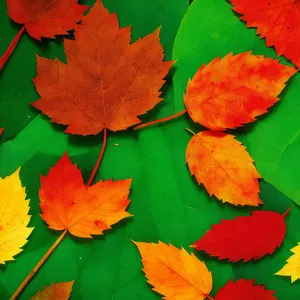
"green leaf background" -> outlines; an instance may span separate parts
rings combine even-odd
[[[153,242],[160,240],[189,250],[188,246],[204,234],[211,225],[238,215],[247,215],[252,209],[220,204],[214,197],[210,198],[203,187],[199,187],[190,174],[185,162],[185,148],[192,135],[183,128],[188,127],[197,132],[203,129],[185,116],[169,123],[136,132],[132,130],[109,134],[107,150],[96,179],[124,179],[133,177],[129,211],[135,216],[116,225],[102,237],[86,240],[67,236],[23,292],[20,299],[28,299],[40,289],[53,282],[75,280],[71,299],[146,299],[160,299],[159,295],[151,291],[142,271],[139,253],[130,240]],[[63,39],[36,42],[26,34],[22,38],[15,52],[0,75],[0,127],[6,126],[0,145],[0,176],[7,176],[21,165],[21,178],[31,202],[32,224],[35,228],[23,252],[5,266],[0,266],[0,299],[9,299],[20,283],[58,236],[58,232],[50,231],[39,216],[38,192],[40,174],[45,175],[66,150],[78,165],[87,179],[96,161],[102,142],[102,135],[91,137],[70,136],[63,133],[64,127],[49,123],[49,119],[39,114],[27,104],[39,98],[31,81],[35,76],[35,53],[48,58],[58,57],[64,61]],[[217,56],[223,56],[230,52],[237,53],[252,50],[254,54],[263,54],[268,57],[276,57],[274,50],[266,47],[265,42],[255,35],[255,30],[247,28],[232,11],[229,2],[217,0],[195,0],[190,7],[187,0],[107,0],[103,3],[112,12],[117,12],[121,26],[132,25],[132,41],[151,32],[162,24],[161,37],[167,59],[175,59],[176,63],[163,89],[165,100],[141,119],[147,121],[169,115],[183,108],[183,96],[188,78],[193,76],[198,67]],[[214,285],[212,296],[231,278],[257,279],[257,283],[266,284],[269,289],[276,290],[278,299],[291,300],[300,298],[300,283],[290,284],[289,278],[272,275],[283,266],[290,254],[289,250],[300,240],[300,210],[290,199],[300,204],[300,194],[298,187],[300,181],[299,136],[299,92],[300,75],[296,74],[290,82],[282,96],[283,100],[255,123],[233,132],[247,147],[263,177],[268,182],[261,181],[261,197],[265,204],[262,209],[283,212],[292,205],[292,209],[287,218],[287,236],[281,248],[271,255],[257,262],[231,264],[213,259],[202,253],[195,252],[199,259],[204,260],[213,273]],[[3,53],[20,28],[7,18],[5,1],[0,2],[0,26],[2,35],[0,41],[0,53]],[[94,1],[87,0],[81,3],[93,5]]]

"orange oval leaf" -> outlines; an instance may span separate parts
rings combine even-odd
[[[228,202],[235,205],[248,205],[257,206],[262,203],[258,195],[260,189],[258,179],[260,176],[255,167],[252,159],[246,150],[244,146],[231,135],[222,132],[204,131],[193,136],[188,145],[186,151],[186,158],[191,174],[195,176],[198,184],[203,184],[210,196],[214,195],[223,202]]]
[[[86,238],[91,238],[91,234],[98,235],[102,235],[104,230],[112,229],[110,226],[131,215],[125,211],[130,202],[128,198],[131,180],[121,180],[113,182],[112,180],[104,181],[100,181],[89,187],[85,187],[81,173],[77,166],[73,164],[66,153],[49,172],[46,176],[41,176],[41,188],[39,192],[40,200],[40,204],[42,212],[41,217],[49,226],[49,228],[56,230],[63,230],[68,229],[69,232],[75,236]]]
[[[228,128],[235,128],[254,121],[256,117],[267,112],[267,109],[279,100],[278,96],[284,88],[286,82],[296,71],[294,68],[283,65],[271,58],[265,58],[262,56],[251,55],[250,51],[233,56],[231,52],[222,59],[217,58],[210,62],[207,66],[203,66],[197,71],[192,80],[189,81],[184,101],[188,112],[190,116],[193,120],[210,129],[215,130],[224,130]]]
[[[74,284],[74,280],[70,282],[64,282],[56,283],[58,284],[53,283],[49,286],[47,286],[42,290],[38,291],[34,296],[29,299],[32,300],[67,300],[69,299],[73,284]]]
[[[197,259],[197,258],[193,253],[189,254],[183,249],[178,249],[172,245],[167,245],[161,242],[157,244],[152,243],[134,242],[138,248],[141,255],[145,273],[149,283],[154,286],[153,290],[163,295],[165,299],[174,299],[179,300],[194,299],[203,300],[210,292],[212,288],[212,275],[204,263]]]
[[[144,114],[162,100],[159,91],[173,62],[163,62],[164,54],[160,43],[158,30],[130,45],[130,27],[119,29],[116,15],[108,12],[98,0],[87,16],[82,18],[82,25],[76,28],[75,36],[76,40],[65,40],[65,51],[68,63],[67,65],[56,59],[50,60],[38,57],[37,74],[34,82],[41,99],[31,104],[50,117],[54,122],[68,126],[66,132],[72,134],[90,135],[99,133],[105,128],[113,131],[124,130],[133,125],[140,123],[138,116]]]

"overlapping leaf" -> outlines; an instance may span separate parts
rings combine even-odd
[[[52,60],[38,58],[37,75],[34,82],[41,99],[31,104],[50,117],[52,121],[61,124],[68,125],[67,133],[84,135],[97,134],[105,128],[114,131],[123,130],[140,122],[138,116],[144,114],[162,100],[159,91],[172,64],[171,62],[163,62],[163,49],[159,42],[159,34],[158,30],[130,45],[130,27],[119,29],[116,15],[108,12],[98,0],[87,16],[83,18],[82,25],[76,28],[75,36],[76,40],[65,40],[65,48],[68,64],[64,64],[56,59]]]
[[[254,285],[255,280],[249,280],[241,279],[235,282],[231,280],[223,287],[219,291],[215,297],[215,300],[272,300],[278,299],[273,295],[275,291],[266,290],[265,286],[261,285]]]
[[[294,254],[289,257],[287,261],[287,262],[282,268],[282,269],[277,272],[276,275],[285,276],[289,276],[291,277],[291,281],[292,283],[299,279],[300,279],[300,243],[298,243],[298,245],[291,249],[291,252]]]
[[[193,136],[188,145],[186,151],[186,159],[192,175],[194,175],[198,183],[204,185],[210,196],[215,195],[220,200],[224,202],[228,202],[235,205],[251,205],[256,206],[262,203],[258,195],[260,190],[258,180],[260,176],[257,171],[250,156],[241,143],[234,139],[234,136],[221,132],[205,131]]]
[[[26,200],[26,195],[25,188],[22,187],[19,175],[20,168],[12,174],[4,179],[0,178],[0,251],[0,264],[5,264],[6,261],[14,260],[14,256],[21,252],[23,247],[27,242],[27,240],[33,229],[28,227],[29,222],[31,217],[28,215],[29,209],[29,200]]]
[[[53,283],[49,286],[47,286],[42,290],[38,291],[34,296],[29,299],[32,300],[67,300],[71,297],[70,296],[74,282],[74,280],[70,282],[67,282]]]
[[[241,20],[245,21],[248,27],[253,27],[257,28],[257,34],[259,34],[261,38],[266,38],[267,46],[274,46],[278,55],[283,55],[290,60],[299,68],[300,66],[300,14],[299,16],[300,5],[299,1],[295,0],[253,0],[249,6],[249,1],[245,0],[229,0],[233,5],[233,10],[242,15]]]
[[[229,261],[236,262],[243,259],[246,262],[252,259],[257,260],[268,254],[272,254],[278,246],[280,247],[286,234],[285,216],[287,212],[282,215],[272,211],[254,211],[251,216],[240,216],[232,220],[222,220],[220,224],[213,225],[211,230],[210,230],[199,240],[192,245],[198,250],[203,250],[211,256],[215,256],[221,259],[229,259]]]
[[[85,238],[91,238],[91,235],[100,235],[105,230],[111,229],[112,225],[131,215],[125,211],[130,202],[128,198],[131,180],[107,181],[100,181],[89,187],[85,187],[80,170],[72,162],[66,153],[49,172],[47,176],[41,176],[41,188],[39,193],[40,199],[40,204],[42,212],[41,217],[48,224],[51,229],[58,230],[67,230],[73,235]]]
[[[68,30],[73,29],[76,23],[80,21],[83,13],[87,10],[88,6],[77,4],[77,0],[54,0],[50,1],[46,0],[6,0],[7,2],[8,13],[11,19],[17,23],[24,24],[27,31],[32,37],[38,40],[42,37],[53,38],[57,35],[66,34]]]

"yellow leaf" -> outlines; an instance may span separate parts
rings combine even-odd
[[[30,220],[30,216],[28,215],[29,209],[29,200],[26,200],[26,195],[25,188],[22,187],[19,176],[20,168],[11,175],[3,179],[0,177],[0,263],[4,265],[6,261],[14,260],[14,256],[22,251],[21,247],[22,247],[27,243],[27,239],[34,228],[28,228],[27,226]]]
[[[74,281],[74,280],[70,282],[61,282],[56,284],[52,283],[50,286],[46,286],[43,290],[38,291],[34,296],[29,299],[32,300],[67,300],[69,299],[72,288]]]
[[[178,249],[172,245],[167,245],[161,242],[157,244],[152,243],[134,242],[137,246],[142,257],[143,269],[150,284],[154,286],[153,290],[165,296],[164,299],[175,300],[187,300],[194,299],[203,300],[210,292],[212,288],[212,275],[204,263],[197,259],[194,254],[189,254],[183,249]]]
[[[287,259],[287,262],[280,271],[279,271],[274,275],[285,276],[289,276],[291,277],[291,281],[292,283],[296,281],[298,279],[300,279],[300,242],[298,242],[298,245],[290,250],[294,254]]]

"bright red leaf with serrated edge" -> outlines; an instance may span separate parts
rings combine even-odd
[[[274,46],[278,55],[284,55],[287,59],[292,61],[299,69],[300,67],[300,4],[299,0],[252,0],[251,3],[247,0],[230,0],[233,6],[233,10],[242,15],[241,20],[245,21],[248,27],[252,27],[257,28],[257,34],[259,34],[261,38],[266,38],[267,46]]]
[[[283,215],[272,211],[254,211],[251,216],[239,216],[232,220],[222,220],[221,223],[213,225],[211,230],[208,230],[204,236],[199,240],[195,242],[192,246],[199,250],[205,251],[208,254],[213,257],[218,257],[218,259],[229,259],[230,262],[236,262],[240,260],[247,262],[252,259],[257,260],[268,254],[272,254],[283,242],[286,232],[286,228],[285,217],[289,210],[287,210]]]
[[[131,215],[125,211],[130,202],[128,198],[131,180],[107,181],[100,181],[88,187],[84,185],[83,179],[80,170],[71,161],[67,154],[64,154],[54,167],[50,169],[49,173],[45,176],[41,176],[41,188],[39,192],[40,200],[40,204],[42,212],[41,217],[48,224],[51,229],[58,230],[63,230],[67,229],[70,233],[76,236],[86,238],[91,238],[91,235],[102,235],[104,230],[111,229],[112,225]]]
[[[159,29],[130,45],[130,27],[119,28],[116,14],[110,14],[98,0],[75,31],[75,40],[65,40],[65,50],[68,64],[61,63],[58,59],[50,60],[37,57],[37,77],[33,80],[41,99],[31,104],[50,117],[53,122],[68,126],[65,132],[72,134],[88,135],[100,133],[104,128],[113,131],[123,130],[140,122],[138,116],[144,114],[162,100],[159,91],[164,83],[164,79],[173,63],[171,62],[163,62],[164,54],[159,38]]]
[[[254,121],[259,116],[267,112],[267,109],[279,100],[278,96],[283,90],[288,79],[297,72],[294,68],[281,64],[276,60],[262,56],[253,55],[249,52],[245,52],[237,55],[228,54],[222,59],[216,58],[207,65],[200,68],[188,83],[186,94],[184,99],[188,114],[193,120],[210,129],[215,130],[219,130],[232,129]]]
[[[17,23],[24,24],[27,31],[32,37],[38,40],[42,37],[55,38],[55,35],[59,35],[66,34],[68,30],[73,29],[76,23],[80,21],[83,13],[87,10],[88,6],[84,5],[79,5],[76,0],[7,0],[8,13],[10,18]]]
[[[278,299],[273,295],[275,292],[271,290],[266,290],[265,285],[254,285],[255,280],[249,280],[241,279],[235,282],[231,280],[223,287],[218,292],[214,299],[217,300],[273,300]]]

